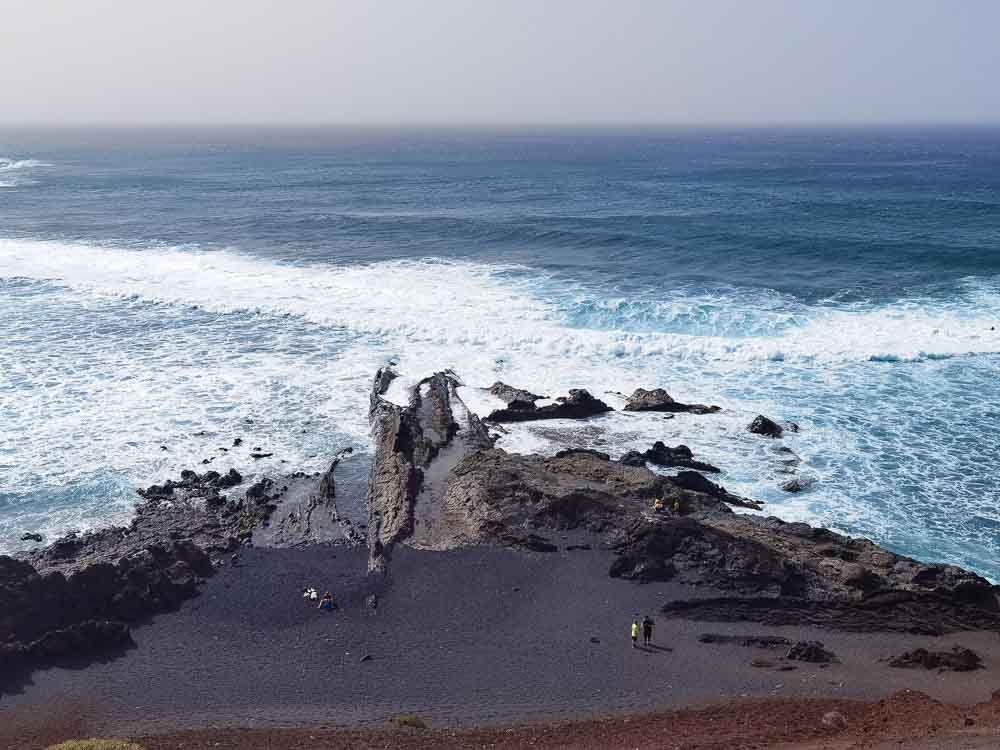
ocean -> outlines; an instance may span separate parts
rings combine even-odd
[[[191,129],[0,130],[0,553],[23,549],[25,531],[54,535],[129,521],[138,488],[191,468],[270,473],[321,470],[341,447],[368,452],[367,399],[373,371],[393,360],[410,383],[436,369],[454,368],[474,410],[492,406],[480,388],[498,380],[553,396],[581,386],[618,407],[635,387],[664,387],[679,400],[720,404],[721,414],[662,416],[617,413],[593,423],[530,423],[512,428],[499,444],[509,450],[552,452],[568,446],[597,447],[614,455],[661,440],[690,445],[698,458],[719,465],[726,488],[767,502],[766,513],[863,536],[916,558],[960,564],[1000,581],[1000,188],[1000,129],[465,130]],[[801,462],[745,429],[758,412],[800,425],[783,440]],[[801,494],[780,489],[792,475],[812,484]],[[274,456],[253,461],[254,448]]]

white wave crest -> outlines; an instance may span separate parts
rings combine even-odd
[[[48,163],[40,160],[32,159],[24,159],[18,160],[5,157],[0,157],[0,172],[4,172],[41,167],[47,167],[52,166]]]
[[[913,300],[877,307],[812,307],[796,312],[772,335],[713,335],[584,328],[573,325],[574,313],[555,301],[553,278],[516,267],[433,260],[388,262],[352,266],[283,264],[228,251],[194,251],[175,248],[136,250],[34,241],[0,240],[0,273],[5,278],[21,277],[46,281],[94,295],[197,307],[216,313],[249,312],[276,316],[293,315],[313,323],[380,338],[389,348],[451,350],[493,356],[525,356],[644,360],[652,357],[703,363],[764,362],[802,365],[865,361],[913,361],[1000,352],[1000,293],[979,289],[972,299],[944,302]],[[714,307],[743,307],[728,318],[747,319],[749,331],[760,330],[752,304],[737,296],[709,300]],[[705,307],[705,298],[672,299],[671,308]],[[759,313],[773,318],[773,310]]]

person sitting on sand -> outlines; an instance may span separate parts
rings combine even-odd
[[[657,496],[653,504],[653,511],[656,513],[662,513],[665,509],[665,505],[663,499]]]
[[[317,601],[319,598],[316,588],[308,587],[303,590],[303,598],[309,601]]]
[[[650,646],[652,641],[653,628],[654,622],[647,614],[642,621],[643,642],[645,646]]]
[[[336,601],[330,592],[326,592],[323,597],[318,607],[320,610],[327,611],[334,611],[337,607]]]
[[[637,642],[639,630],[639,625],[637,621],[633,620],[630,631],[631,635],[632,648],[637,648]]]

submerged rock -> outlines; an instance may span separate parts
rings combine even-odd
[[[551,419],[584,419],[612,411],[612,408],[583,389],[571,389],[568,396],[558,398],[556,403],[537,408],[533,401],[516,400],[509,403],[507,408],[493,411],[486,419],[491,422],[504,423]]]
[[[783,428],[778,424],[769,418],[762,415],[758,415],[749,426],[748,430],[752,433],[776,439],[782,437],[783,433]]]
[[[633,412],[650,411],[670,412],[672,413],[685,412],[699,414],[708,414],[720,411],[720,407],[700,404],[687,404],[676,402],[662,387],[650,390],[639,388],[628,398],[624,410]]]
[[[611,564],[610,576],[643,580],[670,580],[680,572],[686,582],[710,585],[751,593],[787,594],[802,589],[798,574],[793,566],[787,565],[779,554],[756,541],[744,539],[690,517],[675,517],[653,524],[635,524],[615,547],[619,557]]]
[[[815,480],[809,477],[797,477],[782,483],[781,488],[782,490],[789,493],[799,493],[807,490],[815,484]]]

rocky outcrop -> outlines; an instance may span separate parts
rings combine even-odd
[[[468,454],[491,446],[492,442],[482,422],[466,408],[457,395],[458,379],[450,372],[437,373],[412,386],[407,406],[400,406],[382,398],[386,384],[392,379],[382,369],[376,374],[372,395],[370,416],[375,453],[370,475],[367,497],[368,511],[369,568],[373,572],[383,572],[393,544],[414,536],[418,530],[427,537],[428,546],[435,546],[434,534],[450,537],[460,533],[458,520],[440,517],[442,484],[455,464]]]
[[[258,546],[283,547],[322,543],[335,544],[364,544],[364,536],[351,519],[341,514],[337,504],[337,488],[335,474],[342,461],[354,452],[350,447],[337,453],[327,470],[321,474],[308,475],[300,472],[284,478],[280,487],[265,479],[257,483],[247,491],[247,497],[266,498],[271,509],[267,521],[254,531],[254,543]]]
[[[749,432],[771,438],[781,438],[783,435],[783,428],[776,422],[763,415],[758,415],[747,428]]]
[[[760,502],[738,496],[729,492],[722,486],[712,482],[696,471],[682,471],[670,478],[670,482],[677,488],[713,497],[726,504],[756,510],[761,510],[763,506]],[[689,512],[682,498],[682,502],[679,508],[680,512]]]
[[[209,554],[189,540],[165,541],[126,548],[110,538],[123,535],[124,529],[113,529],[82,537],[65,538],[47,549],[31,562],[0,556],[0,664],[37,657],[80,656],[95,650],[122,645],[129,641],[127,623],[145,615],[174,607],[194,593],[200,580],[213,572]]]
[[[778,625],[811,624],[849,630],[902,630],[912,632],[941,632],[966,626],[975,629],[1000,626],[1000,608],[993,586],[980,577],[952,566],[927,566],[889,552],[866,540],[850,539],[826,530],[754,515],[732,513],[731,506],[761,510],[761,504],[734,494],[695,471],[684,470],[671,477],[655,474],[645,466],[648,459],[674,465],[695,463],[689,449],[656,444],[650,451],[615,462],[606,452],[574,448],[549,456],[511,454],[492,446],[483,426],[464,406],[456,393],[457,377],[442,372],[416,385],[405,408],[390,403],[378,396],[380,374],[372,391],[376,453],[369,490],[370,515],[369,538],[374,570],[384,565],[387,549],[397,543],[441,549],[468,544],[496,544],[541,552],[555,550],[544,532],[580,529],[603,535],[617,555],[609,570],[613,576],[641,581],[670,580],[716,588],[731,595],[668,604],[667,615],[706,619],[754,621]],[[514,399],[506,412],[541,412]],[[663,512],[653,512],[653,501],[661,498]],[[590,398],[577,392],[573,392],[577,405]]]
[[[644,581],[677,579],[683,582],[733,589],[746,593],[760,593],[772,595],[798,594],[803,586],[799,570],[772,549],[753,540],[746,540],[693,518],[675,517],[653,524],[641,522],[626,530],[615,547],[618,554],[610,569],[610,576]]]
[[[125,645],[129,642],[129,623],[176,606],[196,593],[199,585],[223,559],[265,525],[291,482],[310,480],[315,488],[321,478],[295,474],[280,486],[265,477],[243,490],[238,487],[243,477],[233,469],[224,474],[211,470],[202,474],[185,469],[179,478],[138,491],[143,498],[129,527],[110,527],[86,534],[68,534],[44,548],[25,553],[21,559],[0,556],[0,662],[85,655],[96,650]]]
[[[498,381],[493,384],[488,390],[490,394],[502,400],[509,405],[515,402],[527,404],[532,404],[536,401],[547,398],[544,396],[537,395],[529,391],[511,386]]]
[[[677,402],[662,387],[650,390],[640,388],[635,390],[627,400],[624,410],[635,412],[651,411],[677,413],[684,412],[698,414],[708,414],[720,411],[720,407],[700,404],[688,404]]]
[[[538,407],[531,401],[516,400],[509,403],[507,408],[493,411],[486,419],[490,422],[499,423],[506,423],[550,419],[584,419],[612,411],[612,408],[583,389],[571,389],[568,396],[558,398],[554,404]]]
[[[899,668],[914,668],[933,669],[943,671],[971,671],[982,668],[982,658],[972,650],[955,645],[950,651],[930,651],[923,648],[919,648],[894,658],[889,662],[889,666]]]
[[[621,463],[632,466],[644,466],[647,462],[666,467],[682,467],[710,473],[717,473],[721,470],[708,463],[694,460],[692,450],[685,445],[679,445],[675,447],[666,446],[662,441],[656,441],[652,447],[644,452],[634,451],[629,451],[619,459]]]

